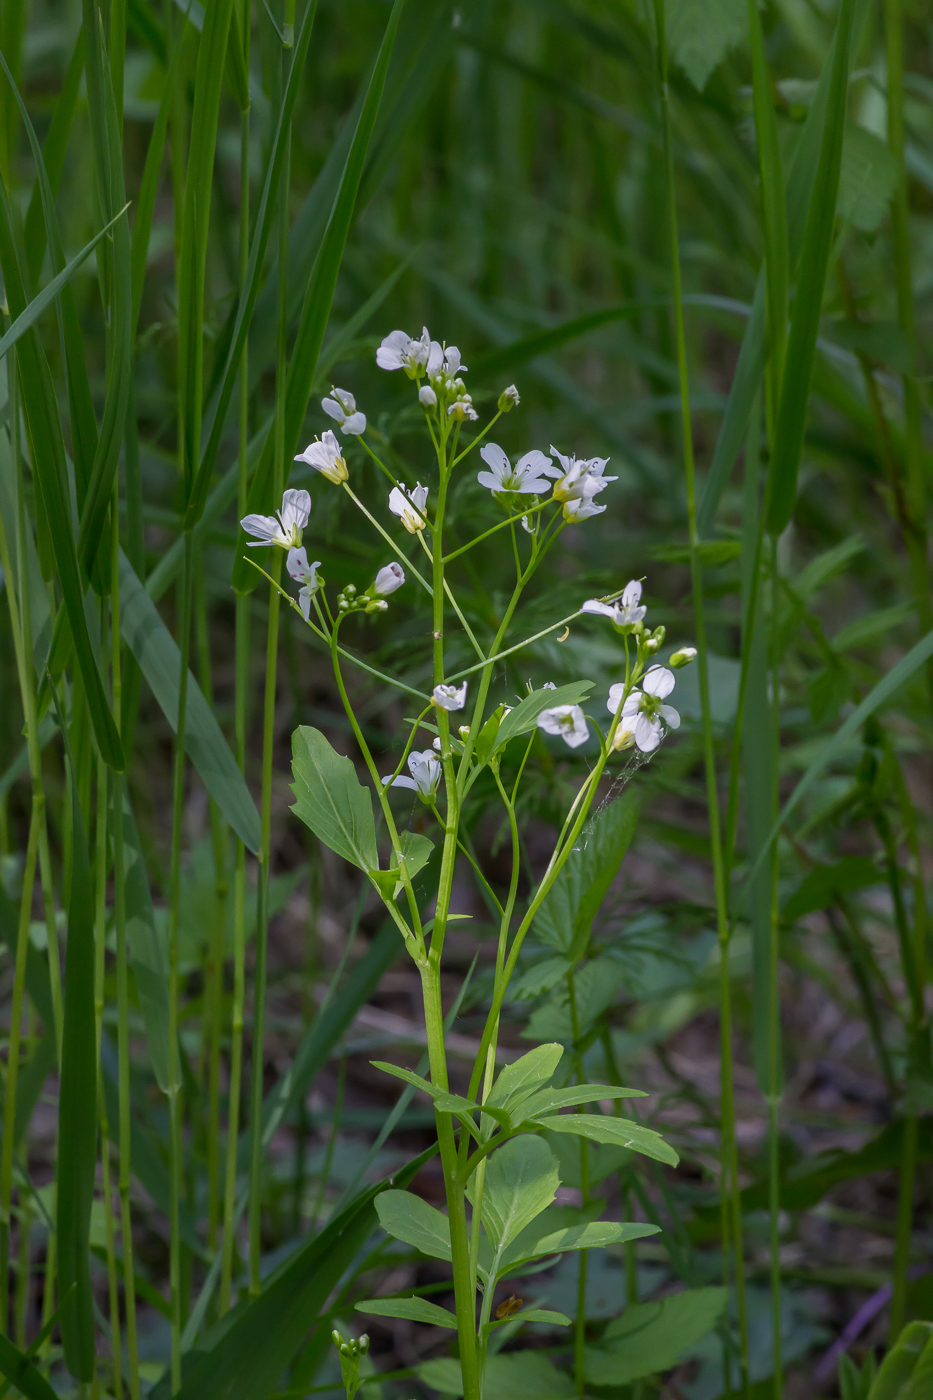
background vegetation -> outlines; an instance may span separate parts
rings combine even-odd
[[[16,1373],[23,1394],[66,1393],[301,1397],[339,1384],[330,1329],[359,1330],[356,1298],[421,1289],[439,1301],[442,1275],[385,1241],[357,1194],[432,1142],[432,1113],[370,1068],[374,1056],[417,1066],[423,1045],[414,972],[357,880],[290,815],[290,733],[311,722],[353,754],[327,664],[286,610],[267,663],[268,594],[244,568],[237,516],[273,506],[282,465],[327,423],[318,402],[333,381],[353,392],[392,459],[423,470],[412,409],[374,362],[375,345],[396,325],[459,344],[481,412],[514,379],[524,400],[500,441],[611,457],[607,513],[563,537],[521,618],[524,633],[642,575],[651,618],[676,643],[694,641],[702,576],[711,710],[704,728],[696,677],[678,680],[684,727],[630,781],[641,808],[634,840],[577,959],[587,1014],[572,1028],[561,991],[540,975],[547,930],[529,950],[501,1038],[506,1052],[558,1038],[605,1076],[652,1091],[644,1115],[682,1154],[678,1171],[607,1157],[600,1189],[610,1212],[661,1223],[662,1235],[589,1265],[585,1302],[595,1395],[832,1394],[838,1353],[880,1348],[910,1316],[933,1320],[929,1182],[933,1086],[926,989],[933,688],[927,494],[933,225],[932,19],[922,4],[668,0],[669,130],[659,96],[655,13],[633,0],[360,0],[295,3],[5,0],[0,10],[0,254],[8,338],[0,342],[0,506],[4,592],[0,637],[0,968],[7,1040],[0,1202],[5,1334],[34,1364]],[[733,1290],[730,1317],[632,1377],[607,1363],[625,1306],[724,1281]],[[464,862],[447,1011],[456,1005],[447,1049],[471,1051],[486,1010],[492,953],[484,902]],[[384,557],[346,497],[293,471],[315,498],[307,542],[328,580],[365,586]],[[615,657],[602,629],[587,621],[501,665],[502,698],[548,679],[610,679]],[[387,1398],[425,1390],[447,1345],[416,1324],[370,1321],[371,1356]],[[527,781],[524,838],[532,867],[588,760],[539,738],[535,776]],[[428,617],[400,606],[357,624],[353,646],[420,685],[429,668]],[[472,627],[495,630],[512,562],[493,541],[463,560],[460,592]],[[393,751],[406,707],[358,672],[354,702],[376,749]],[[494,888],[507,879],[493,788],[472,835],[476,859]],[[526,1281],[526,1294],[575,1312],[578,1261]],[[572,1393],[573,1383],[549,1364],[541,1373],[502,1374],[495,1394]],[[692,540],[680,391],[687,381],[698,478]],[[666,155],[672,153],[685,339],[679,344]],[[356,493],[383,505],[375,469],[350,443]],[[530,1342],[562,1366],[567,1339],[542,1327]],[[469,472],[453,503],[465,523],[482,494]],[[722,830],[711,833],[707,759],[715,762]],[[429,1161],[416,1189],[440,1200],[439,1175]],[[797,283],[785,360],[783,309]],[[569,1163],[562,1200],[582,1203]]]

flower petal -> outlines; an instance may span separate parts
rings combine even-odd
[[[594,599],[591,599],[584,602],[581,606],[581,612],[591,614],[595,614],[607,616],[611,618],[615,616],[615,611],[614,607]]]
[[[669,728],[674,729],[679,728],[681,721],[679,713],[673,707],[666,705],[660,705],[660,714]]]
[[[652,666],[642,680],[642,688],[648,694],[662,699],[671,693],[675,685],[675,677],[672,671],[662,666]]]

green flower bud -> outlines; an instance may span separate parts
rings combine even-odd
[[[681,669],[694,661],[697,655],[697,650],[693,647],[682,647],[675,652],[670,658],[668,662],[669,666],[675,669]]]
[[[498,401],[498,409],[500,413],[507,413],[520,404],[520,397],[516,386],[513,384],[504,389],[500,395]]]

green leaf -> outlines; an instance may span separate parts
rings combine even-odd
[[[90,1221],[94,1190],[97,1136],[97,1063],[94,1000],[94,901],[87,843],[76,778],[71,779],[71,877],[68,898],[68,933],[63,994],[64,1014],[58,1120],[57,1192],[56,1223],[62,1335],[66,1365],[73,1378],[86,1383],[92,1378],[95,1358],[95,1329],[92,1288],[89,1267]]]
[[[261,840],[259,815],[242,775],[214,715],[194,677],[189,670],[185,749],[207,789],[232,828],[251,852],[259,852]],[[177,727],[181,659],[179,649],[127,558],[121,551],[119,572],[121,633],[147,681],[173,732]]]
[[[660,1233],[660,1227],[636,1222],[622,1223],[591,1221],[551,1232],[532,1242],[518,1240],[504,1253],[499,1273],[500,1278],[507,1272],[518,1271],[528,1261],[557,1253],[600,1248]]]
[[[792,922],[811,912],[824,909],[832,903],[837,894],[884,883],[885,876],[868,857],[849,856],[831,864],[819,864],[807,875],[785,902],[781,911],[782,920]]]
[[[621,1317],[608,1325],[601,1346],[588,1348],[586,1352],[586,1378],[593,1385],[622,1385],[671,1368],[688,1349],[696,1345],[716,1324],[726,1305],[728,1291],[720,1286],[689,1290],[664,1298],[656,1302],[629,1305]]]
[[[833,577],[844,570],[851,560],[861,553],[865,548],[865,541],[861,534],[857,533],[812,559],[796,577],[793,583],[793,591],[801,600],[805,600],[818,591]]]
[[[557,705],[576,704],[582,702],[593,688],[593,683],[588,681],[578,681],[551,689],[540,688],[527,696],[501,720],[495,747],[500,748],[512,739],[535,728],[538,717],[542,712]]]
[[[871,233],[878,229],[885,218],[898,178],[897,162],[888,145],[875,134],[856,124],[850,122],[846,127],[843,149],[837,212],[839,218],[852,224],[861,231]]]
[[[399,840],[401,853],[409,879],[412,880],[427,864],[434,849],[434,842],[426,836],[406,830],[401,833]],[[396,899],[404,888],[399,866],[387,871],[369,871],[370,876],[382,887],[385,881],[387,891],[385,898]]]
[[[125,903],[127,948],[136,984],[153,1070],[160,1088],[167,1093],[169,1086],[169,967],[168,948],[159,934],[154,914],[143,852],[126,790],[122,814],[125,870]]]
[[[570,1400],[574,1393],[573,1382],[567,1374],[556,1369],[539,1350],[492,1355],[487,1362],[483,1400]],[[463,1396],[463,1389],[459,1362],[448,1357],[422,1364],[417,1369],[418,1380],[446,1395]]]
[[[830,644],[835,652],[841,653],[860,646],[881,636],[885,636],[900,626],[914,614],[915,606],[912,602],[906,601],[892,607],[873,611],[842,628],[832,638]]]
[[[13,1386],[28,1400],[56,1400],[56,1393],[48,1382],[25,1355],[4,1335],[0,1333],[0,1371]]]
[[[766,514],[766,529],[774,536],[782,534],[793,514],[808,407],[813,362],[832,240],[843,148],[852,20],[855,0],[842,0],[834,43],[832,74],[816,175],[811,196],[797,274],[796,290],[787,344],[768,483]]]
[[[578,966],[574,979],[574,992],[576,1007],[576,1023],[571,1013],[567,984],[555,989],[550,998],[535,1010],[521,1034],[526,1038],[538,1040],[558,1040],[571,1047],[576,1036],[585,1037],[605,1010],[611,1005],[619,989],[626,981],[626,972],[622,963],[615,958],[601,957]]]
[[[292,788],[296,800],[291,809],[323,843],[342,857],[366,872],[379,867],[371,794],[359,781],[353,764],[349,758],[338,755],[323,734],[313,727],[301,726],[294,732],[292,740],[292,769],[295,779]]]
[[[570,1086],[560,1089],[546,1089],[526,1100],[516,1118],[521,1122],[536,1118],[542,1114],[556,1111],[560,1109],[605,1100],[617,1100],[629,1097],[646,1097],[645,1092],[614,1086],[594,1084]]]
[[[912,1380],[919,1367],[920,1359],[933,1350],[933,1323],[926,1321],[912,1321],[903,1328],[894,1345],[887,1353],[869,1392],[868,1400],[909,1400],[921,1400],[920,1394],[912,1394]]]
[[[552,1078],[563,1055],[563,1046],[556,1044],[547,1044],[538,1046],[501,1070],[487,1097],[485,1107],[495,1106],[512,1112],[542,1085]]]
[[[747,9],[745,0],[665,0],[667,41],[671,57],[684,71],[698,90],[702,91],[712,73],[728,52],[745,38],[747,27]]]
[[[355,1310],[365,1314],[411,1320],[452,1329],[457,1329],[456,1315],[448,1310],[424,1299],[413,1296],[409,1298],[381,1299],[370,1299],[355,1304]]]
[[[319,1318],[331,1293],[376,1227],[376,1208],[386,1188],[397,1182],[406,1186],[437,1150],[431,1147],[390,1178],[363,1191],[323,1229],[302,1243],[264,1282],[259,1297],[245,1298],[198,1341],[198,1358],[184,1378],[178,1400],[268,1400],[308,1334],[309,1327]],[[326,1318],[321,1324],[329,1332],[332,1324]]]
[[[376,1206],[380,1224],[387,1234],[412,1246],[428,1256],[449,1261],[451,1254],[449,1225],[446,1216],[419,1197],[402,1190],[388,1190],[379,1196]]]
[[[639,799],[634,789],[629,789],[617,801],[611,802],[582,835],[535,915],[534,927],[537,935],[574,962],[585,954],[591,933],[593,921],[615,878],[635,831],[639,812]]]
[[[557,1160],[550,1148],[540,1137],[524,1135],[510,1140],[491,1154],[487,1160],[482,1206],[483,1225],[496,1248],[503,1249],[533,1220],[553,1202],[560,1183]],[[467,1194],[473,1200],[474,1175]]]
[[[504,1319],[502,1325],[511,1320],[519,1322],[536,1322],[558,1326],[572,1326],[572,1320],[566,1315],[560,1312],[546,1309],[530,1309],[521,1311],[512,1318]]]
[[[398,27],[406,0],[394,0],[380,48],[373,68],[326,231],[312,269],[289,362],[285,412],[285,459],[290,460],[296,451],[314,381],[320,350],[330,315],[337,279],[356,207],[359,188],[379,108]],[[263,511],[275,504],[268,499],[272,481],[273,440],[270,436],[250,489],[247,506],[248,512]],[[233,585],[239,591],[250,591],[255,585],[255,573],[242,558],[245,540],[242,530],[238,537]]]
[[[577,1135],[599,1143],[608,1143],[628,1148],[673,1166],[678,1165],[679,1157],[675,1150],[666,1143],[658,1133],[637,1123],[613,1117],[582,1114],[542,1116],[536,1120],[541,1126],[555,1132]]]
[[[737,540],[707,540],[701,542],[696,550],[701,564],[705,567],[719,567],[736,559],[741,554],[741,543]],[[653,546],[650,551],[652,557],[665,562],[689,562],[692,556],[691,546],[687,544]]]

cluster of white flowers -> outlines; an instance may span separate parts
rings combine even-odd
[[[491,470],[479,472],[476,480],[491,491],[495,499],[507,509],[519,509],[525,503],[520,500],[521,496],[542,497],[553,485],[552,500],[562,505],[564,519],[569,523],[578,523],[604,511],[606,505],[594,504],[594,498],[617,478],[603,475],[608,459],[598,458],[580,459],[562,454],[554,447],[550,448],[551,459],[541,450],[533,450],[525,454],[512,466],[505,452],[498,444],[491,442],[482,447],[480,455]],[[524,516],[522,522],[526,530],[533,533],[528,517]]]

